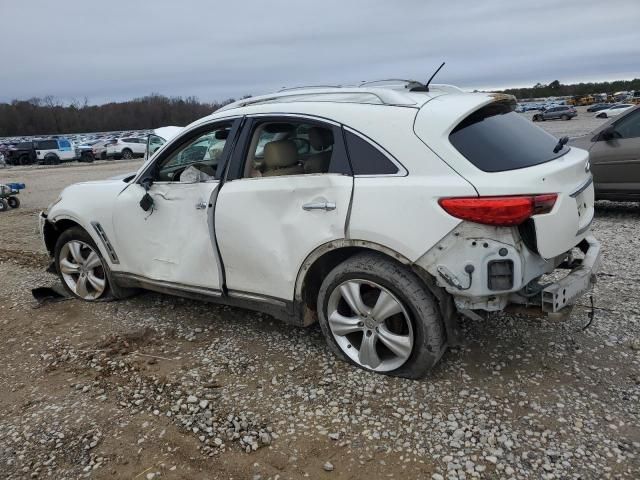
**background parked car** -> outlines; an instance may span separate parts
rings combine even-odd
[[[37,161],[36,149],[33,141],[28,141],[19,143],[14,146],[8,148],[5,155],[5,160],[8,165],[27,165],[32,164]]]
[[[570,140],[569,144],[590,151],[590,163],[595,185],[595,194],[597,199],[603,199],[624,201],[629,200],[640,200],[640,105],[634,108],[623,110],[619,117],[608,121],[590,133]]]
[[[606,103],[600,103],[592,105],[591,106],[587,108],[587,112],[596,112],[607,109],[611,108],[612,104]]]
[[[107,156],[107,148],[106,144],[107,142],[103,140],[99,140],[91,145],[92,149],[92,152],[94,159],[106,160]]]
[[[38,140],[33,142],[36,150],[36,156],[39,163],[46,164],[58,164],[62,161],[71,161],[78,158],[78,153],[69,140],[65,138],[51,138],[53,139]]]
[[[635,106],[632,104],[616,104],[607,109],[599,111],[596,116],[598,118],[607,118],[617,116],[621,114],[627,110]]]
[[[119,138],[107,144],[106,152],[106,156],[108,159],[113,158],[118,159],[122,158],[127,159],[144,156],[146,149],[146,140],[144,139],[127,137],[129,138]]]
[[[93,154],[93,150],[91,145],[87,143],[83,143],[76,146],[77,154],[77,160],[80,162],[85,162],[89,163],[94,162],[95,158]]]
[[[533,115],[533,121],[543,121],[547,120],[556,119],[569,120],[577,115],[577,111],[573,107],[569,106],[555,106]]]

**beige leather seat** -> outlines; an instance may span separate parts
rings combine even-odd
[[[298,163],[297,147],[295,143],[290,140],[279,140],[267,143],[264,148],[264,161],[265,169],[262,175],[264,177],[286,175],[304,174],[304,167]]]
[[[333,133],[330,129],[318,127],[311,127],[308,132],[309,141],[313,149],[321,152],[319,152],[306,158],[304,162],[304,169],[305,173],[324,173],[328,172],[330,162],[332,154],[332,150],[328,150],[334,143]]]

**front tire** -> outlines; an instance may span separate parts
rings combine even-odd
[[[20,202],[19,198],[12,196],[7,199],[7,203],[9,207],[14,209],[19,207],[20,206]]]
[[[63,232],[57,240],[55,248],[55,261],[56,269],[64,287],[72,296],[87,301],[95,301],[107,297],[110,291],[108,266],[89,234],[79,227],[73,227]]]
[[[404,266],[380,254],[364,253],[350,258],[333,269],[322,282],[318,297],[318,313],[320,325],[329,346],[338,356],[363,369],[389,375],[411,378],[422,378],[439,360],[445,349],[445,331],[436,301],[416,274]]]
[[[9,208],[8,202],[5,199],[1,198],[0,199],[0,213],[7,211]]]

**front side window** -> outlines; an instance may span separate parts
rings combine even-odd
[[[615,131],[619,134],[619,138],[623,138],[627,139],[632,138],[636,138],[640,137],[640,109],[638,109],[622,118],[622,119],[615,123]]]
[[[254,126],[245,160],[245,167],[244,176],[251,178],[309,174],[338,173],[348,173],[348,162],[339,136],[340,130],[330,125],[294,121],[265,121],[258,123]]]
[[[212,129],[198,135],[179,148],[157,164],[156,169],[156,180],[160,181],[185,182],[189,183],[214,180],[216,175],[218,164],[221,159],[232,124],[223,124],[216,126]]]

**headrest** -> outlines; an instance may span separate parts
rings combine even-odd
[[[264,148],[264,163],[267,169],[281,168],[295,165],[298,161],[297,148],[294,142],[290,140],[278,140],[267,143]]]
[[[325,149],[331,146],[334,142],[333,133],[330,129],[319,127],[311,127],[308,131],[308,135],[309,141],[312,147],[316,150],[320,151]]]

